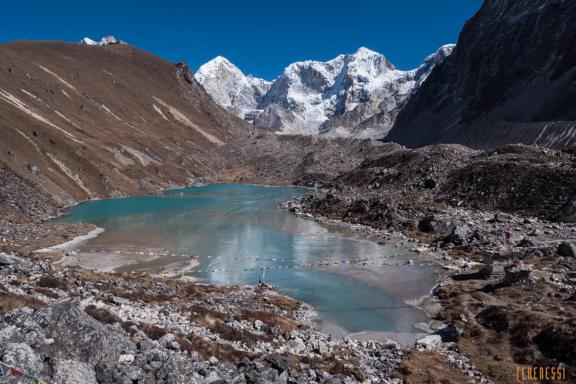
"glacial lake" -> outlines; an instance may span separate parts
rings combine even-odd
[[[427,293],[433,286],[438,273],[437,267],[419,261],[417,255],[401,245],[376,241],[364,233],[333,225],[322,224],[278,208],[279,204],[298,195],[310,193],[309,189],[294,187],[272,187],[236,184],[222,184],[168,191],[159,196],[142,196],[92,201],[72,207],[60,221],[92,223],[106,230],[101,235],[84,243],[69,263],[113,271],[172,272],[174,278],[180,278],[181,273],[212,284],[256,284],[261,276],[266,282],[276,285],[282,293],[312,305],[318,310],[322,327],[339,335],[361,332],[409,333],[415,332],[414,324],[428,319],[423,312],[404,303]],[[414,265],[405,265],[408,260],[415,260]]]

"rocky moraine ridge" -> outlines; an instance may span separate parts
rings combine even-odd
[[[467,356],[478,370],[495,382],[514,383],[516,366],[561,366],[567,369],[569,380],[574,380],[576,356],[576,157],[572,150],[560,151],[517,145],[511,145],[489,151],[476,151],[456,145],[441,145],[412,150],[389,143],[385,155],[364,160],[358,167],[334,177],[315,174],[302,175],[297,181],[305,185],[321,184],[323,191],[288,203],[284,206],[297,213],[332,221],[360,224],[389,233],[399,231],[415,242],[413,248],[438,261],[449,273],[449,278],[440,282],[433,295],[422,304],[435,320],[448,324],[449,334],[439,332],[426,341],[436,344],[431,349],[444,350],[443,342],[450,341],[448,349],[455,349]],[[411,382],[431,376],[434,370],[418,357],[409,356],[398,370]]]

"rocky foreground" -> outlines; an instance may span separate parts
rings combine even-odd
[[[312,308],[280,295],[271,287],[264,285],[257,287],[216,287],[183,281],[155,279],[144,275],[99,274],[78,268],[60,268],[48,259],[34,261],[4,254],[0,254],[0,310],[2,314],[0,333],[2,361],[30,376],[57,383],[313,383],[390,382],[394,370],[406,354],[406,350],[395,343],[357,342],[350,340],[335,340],[314,330]]]
[[[449,334],[439,332],[427,340],[436,351],[456,350],[468,357],[480,372],[495,382],[516,382],[517,367],[557,366],[566,368],[569,381],[575,378],[576,354],[576,157],[571,149],[561,151],[518,145],[511,145],[489,151],[476,151],[457,145],[440,145],[411,150],[392,144],[384,144],[387,153],[363,160],[358,166],[335,177],[303,173],[296,182],[306,185],[323,185],[323,191],[285,204],[287,208],[301,214],[364,225],[383,230],[401,232],[414,241],[426,257],[436,258],[451,274],[451,278],[441,282],[425,305],[433,318],[448,325]],[[410,383],[432,377],[442,380],[435,372],[440,361],[410,354],[398,371]],[[453,365],[449,356],[443,362]]]

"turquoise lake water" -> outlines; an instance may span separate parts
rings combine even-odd
[[[262,267],[268,267],[264,275],[265,281],[278,286],[281,292],[312,305],[319,310],[322,322],[352,332],[367,331],[412,332],[414,323],[427,319],[422,312],[406,305],[401,299],[424,294],[432,287],[437,270],[430,266],[405,266],[400,264],[417,256],[405,248],[371,241],[363,234],[299,217],[279,208],[278,204],[297,195],[309,193],[307,189],[292,187],[270,187],[250,185],[225,184],[169,191],[161,196],[143,196],[93,201],[70,208],[68,215],[59,220],[71,222],[89,222],[106,229],[103,234],[83,245],[81,251],[112,249],[163,249],[170,254],[162,256],[160,265],[183,260],[173,256],[182,254],[199,256],[200,265],[191,268],[190,275],[214,284],[254,284],[258,282]],[[349,261],[351,265],[319,266],[309,264],[342,262]],[[116,257],[105,252],[91,254],[91,257]],[[395,266],[377,266],[379,262],[395,262]],[[363,259],[369,259],[364,267],[354,262]],[[127,267],[137,271],[139,265]],[[149,262],[140,264],[143,269]]]

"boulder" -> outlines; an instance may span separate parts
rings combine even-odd
[[[17,368],[28,374],[36,374],[42,371],[43,365],[43,358],[34,351],[28,344],[22,343],[9,343],[3,347],[3,354],[2,361],[9,365]]]
[[[133,364],[144,369],[150,370],[151,366],[155,379],[153,382],[168,384],[193,383],[201,382],[191,378],[192,373],[196,371],[193,366],[191,360],[177,352],[168,351],[161,349],[154,349],[146,352],[144,355],[139,354]],[[123,370],[127,367],[132,367],[130,366],[115,364],[117,370],[121,368]],[[115,383],[118,381],[113,381],[110,383]],[[144,379],[142,382],[146,382]]]
[[[460,246],[468,244],[468,238],[470,233],[469,229],[465,226],[460,225],[456,225],[452,230],[450,234],[444,239],[445,242]]]
[[[517,246],[520,247],[524,247],[528,248],[533,247],[537,247],[542,246],[542,242],[539,241],[535,239],[528,238],[524,238],[519,242],[518,241]]]
[[[85,363],[72,360],[65,360],[55,359],[53,363],[53,383],[58,384],[97,384],[96,373],[90,364]]]
[[[438,331],[439,335],[441,338],[443,342],[456,342],[463,333],[463,329],[455,325],[451,324],[443,328]]]
[[[39,310],[35,317],[48,315],[46,332],[48,337],[53,338],[55,342],[45,347],[47,355],[63,359],[73,359],[77,361],[93,364],[104,362],[117,362],[122,354],[136,353],[136,346],[122,330],[112,326],[103,324],[91,317],[82,309],[77,301],[70,300],[55,305],[51,308]]]
[[[328,355],[330,351],[330,346],[324,342],[319,340],[314,346],[314,352],[319,354],[320,355],[325,356],[323,355]]]
[[[497,212],[494,217],[494,220],[498,222],[510,222],[513,218],[511,215],[503,212]]]
[[[3,345],[7,345],[10,341],[14,342],[16,339],[20,339],[22,338],[19,331],[17,327],[13,325],[6,326],[5,324],[1,324],[0,327],[0,346]]]
[[[436,233],[437,231],[437,224],[433,215],[430,215],[426,216],[418,222],[418,228],[421,232],[430,233]]]
[[[279,376],[278,371],[272,368],[265,368],[253,367],[246,370],[245,374],[246,382],[252,384],[279,384]]]
[[[14,264],[18,263],[19,259],[17,257],[9,255],[10,254],[2,253],[0,251],[0,266],[5,266]]]
[[[280,371],[285,371],[289,369],[291,365],[288,357],[284,355],[276,354],[270,354],[265,357],[265,360],[274,368]]]
[[[416,341],[416,345],[417,349],[422,350],[427,350],[429,351],[439,349],[442,345],[442,339],[440,335],[439,335],[433,334],[435,335],[429,335],[422,338]]]
[[[540,249],[530,249],[525,252],[524,253],[523,255],[519,256],[519,258],[524,259],[533,258],[531,259],[537,258],[541,258],[545,256],[545,253]]]
[[[512,264],[514,265],[509,265],[504,268],[505,274],[503,282],[506,284],[524,283],[530,281],[531,279],[532,266],[527,264],[518,264],[520,265]]]
[[[493,274],[494,268],[493,259],[489,256],[485,256],[483,259],[483,266],[478,273],[480,279],[489,279],[492,274]]]
[[[131,383],[138,382],[147,382],[146,379],[147,376],[142,369],[133,365],[118,363],[104,363],[96,365],[95,369],[97,382],[101,384]]]
[[[560,222],[572,223],[576,223],[576,198],[568,201],[560,207],[557,211],[555,217],[554,215],[554,220]]]
[[[432,189],[436,188],[437,184],[435,180],[431,178],[428,178],[424,180],[423,187],[426,189]]]
[[[294,350],[295,353],[301,353],[306,351],[306,346],[304,342],[301,338],[297,337],[295,337],[295,338],[289,341],[288,344],[289,347]]]
[[[566,241],[564,241],[559,244],[557,251],[558,255],[568,257],[576,257],[576,247],[573,242]]]

